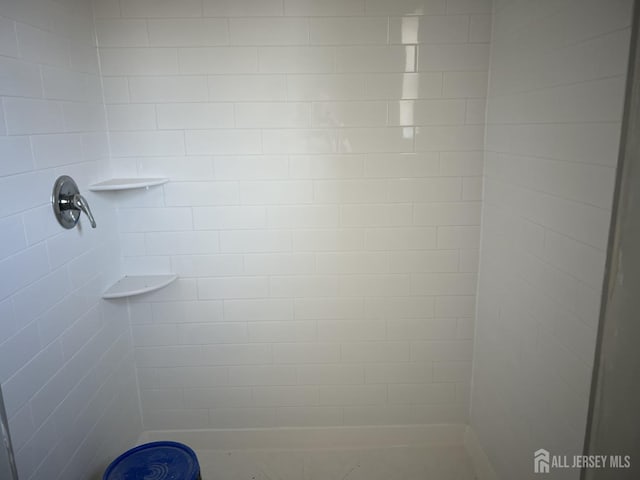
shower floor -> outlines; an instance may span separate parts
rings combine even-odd
[[[472,480],[476,478],[470,458],[463,446],[413,446],[407,447],[337,449],[307,449],[303,450],[283,449],[227,450],[196,450],[200,462],[203,480]]]

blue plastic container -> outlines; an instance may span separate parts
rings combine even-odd
[[[166,441],[161,441],[144,444],[129,450],[121,455],[112,462],[106,470],[103,476],[103,480],[201,480],[199,464],[195,452],[187,446],[181,443]]]

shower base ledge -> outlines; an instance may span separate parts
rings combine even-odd
[[[467,424],[438,424],[436,425],[328,427],[294,427],[243,429],[204,429],[182,430],[154,430],[143,432],[139,439],[139,443],[168,439],[189,444],[194,449],[212,450],[261,449],[325,449],[371,447],[429,445],[463,445]]]
[[[499,480],[473,429],[465,424],[438,424],[434,425],[412,425],[333,427],[295,427],[243,429],[152,430],[143,432],[138,440],[138,444],[154,441],[170,440],[185,443],[194,449],[205,464],[204,471],[218,471],[221,467],[218,462],[222,459],[230,459],[231,451],[240,456],[241,463],[251,463],[255,456],[277,452],[275,457],[286,464],[286,457],[299,458],[300,453],[310,460],[321,458],[331,458],[332,452],[336,460],[352,457],[378,457],[384,464],[387,456],[394,456],[393,452],[419,456],[431,452],[438,456],[458,453],[456,462],[463,456],[473,473],[469,476],[455,476],[456,479]],[[438,480],[449,480],[449,476],[438,476]],[[235,471],[229,478],[238,478]],[[220,479],[228,480],[223,474]]]

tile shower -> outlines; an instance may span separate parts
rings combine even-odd
[[[462,445],[464,435],[484,450],[499,479],[529,478],[532,452],[542,443],[563,451],[582,449],[622,115],[632,1],[388,0],[118,0],[6,0],[0,6],[0,377],[21,479],[97,478],[107,462],[142,438],[181,438],[211,452],[203,463],[210,477],[236,469],[255,476],[275,461],[245,449],[230,460],[214,437],[223,428],[230,444],[263,447],[242,437],[242,429],[297,428],[314,438],[324,432],[353,436],[353,447],[365,449],[346,459],[343,450],[311,454],[281,453],[295,478],[316,464],[350,465],[380,456],[386,439],[405,444],[389,464],[407,456],[442,459],[415,466],[407,478],[474,478]],[[91,203],[99,228],[62,231],[51,214],[50,188],[59,174],[72,174]],[[102,292],[121,275],[177,273],[178,280],[162,290],[126,300],[101,300]],[[140,190],[88,193],[88,185],[113,177],[167,177],[169,183]],[[332,442],[318,440],[311,445],[326,450]]]

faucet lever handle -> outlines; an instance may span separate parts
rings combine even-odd
[[[96,228],[96,223],[88,203],[84,197],[78,193],[73,196],[73,202],[74,206],[84,212],[88,218],[90,222],[92,228]]]

